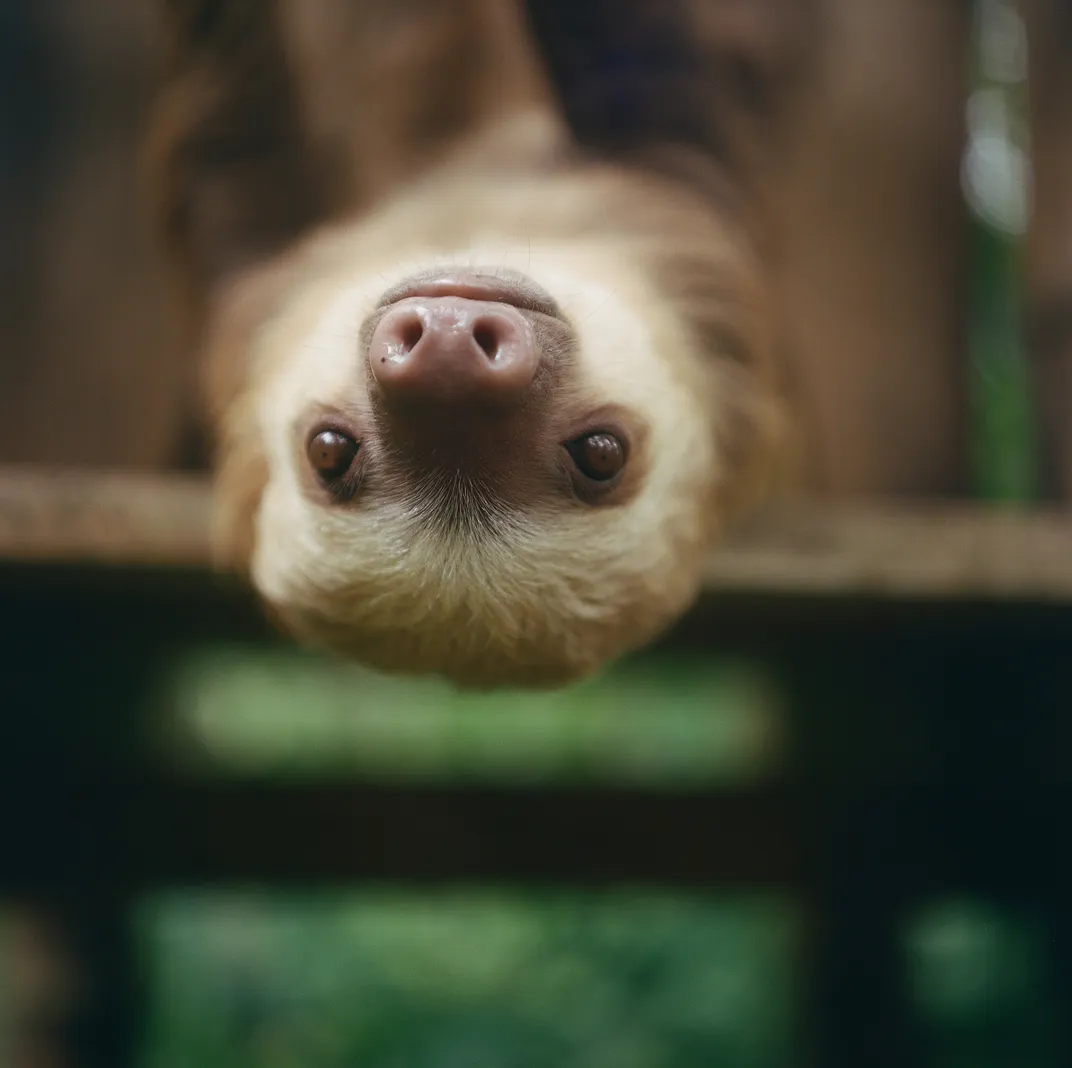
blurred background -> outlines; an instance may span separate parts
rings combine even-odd
[[[348,892],[194,889],[147,896],[138,906],[136,932],[147,1006],[136,1062],[149,1068],[478,1068],[701,1068],[787,1068],[798,1063],[802,1027],[797,959],[807,932],[795,901],[773,895],[523,890],[501,887],[416,889],[378,885]],[[128,0],[0,0],[0,462],[157,469],[191,467],[202,457],[185,339],[145,213],[137,150],[157,53],[151,6]],[[304,781],[355,776],[376,782],[570,783],[630,785],[665,791],[765,782],[782,770],[786,727],[781,690],[759,664],[726,662],[698,652],[651,652],[562,694],[462,697],[442,685],[388,680],[299,652],[214,642],[170,662],[154,675],[156,759],[196,776]],[[1004,507],[1025,505],[1039,496],[1036,425],[1019,326],[1020,254],[1030,208],[1024,27],[1011,2],[980,0],[973,17],[955,225],[967,267],[963,279],[950,278],[935,337],[964,336],[966,445],[963,478],[891,474],[896,491],[934,493],[941,483]],[[1067,1011],[1049,978],[1045,931],[1030,910],[959,897],[914,909],[897,935],[929,1066],[1048,1068],[1058,1065],[1057,1026]],[[12,1009],[33,985],[64,984],[48,971],[48,949],[26,949],[24,928],[0,922],[0,1044],[12,1041]],[[922,92],[891,93],[906,107],[939,107]],[[841,335],[836,318],[813,328],[813,343]],[[942,285],[921,266],[921,286]]]

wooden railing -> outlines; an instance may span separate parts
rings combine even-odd
[[[36,1041],[66,1044],[77,1065],[119,1067],[130,1060],[138,1004],[126,929],[127,908],[144,890],[175,884],[482,881],[600,886],[637,882],[685,889],[768,888],[796,895],[811,922],[801,973],[809,1062],[824,1068],[919,1064],[896,938],[906,908],[937,893],[968,892],[1029,905],[1048,924],[1054,976],[1072,999],[1072,866],[1067,858],[1072,796],[1072,518],[1054,514],[1015,514],[967,508],[798,508],[764,516],[734,534],[711,562],[706,593],[694,612],[665,640],[700,651],[752,656],[774,671],[786,694],[790,752],[776,779],[746,786],[680,790],[586,786],[472,786],[443,781],[392,785],[352,779],[300,784],[182,775],[152,759],[153,673],[167,658],[214,639],[276,642],[242,583],[210,569],[208,489],[198,480],[0,468],[0,611],[5,635],[0,723],[0,892],[63,928],[94,992],[60,1020],[36,1018]]]

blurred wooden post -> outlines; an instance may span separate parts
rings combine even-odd
[[[871,869],[855,870],[845,862],[855,856],[852,850],[874,830],[861,820],[838,845],[845,852],[830,875],[834,882],[825,886],[818,896],[810,899],[812,927],[809,931],[808,971],[804,979],[808,987],[804,1061],[812,1068],[901,1068],[922,1063],[917,1026],[908,1004],[900,941],[903,916],[881,886],[875,885]]]
[[[825,653],[811,648],[784,680],[794,741],[791,760],[817,804],[812,817],[811,872],[802,896],[806,919],[802,977],[805,1062],[811,1068],[899,1068],[922,1063],[918,1026],[908,999],[903,951],[906,893],[919,871],[927,845],[921,841],[912,797],[914,776],[926,778],[925,761],[917,761],[924,740],[920,720],[914,712],[914,700],[932,679],[925,649],[913,643],[886,642],[881,633],[873,631]]]
[[[966,316],[968,228],[960,184],[970,52],[970,4],[956,0],[816,0],[815,41],[810,66],[793,89],[766,179],[765,199],[775,220],[774,270],[783,306],[787,389],[813,462],[804,474],[823,492],[859,497],[921,496],[962,492],[968,482]]]
[[[136,1058],[136,1042],[140,1032],[139,1000],[129,928],[130,917],[123,895],[106,892],[90,895],[83,886],[50,900],[41,899],[17,911],[12,922],[9,969],[13,999],[10,1009],[10,1068],[133,1068]]]
[[[0,812],[0,877],[17,893],[11,966],[15,996],[11,1068],[133,1068],[139,1027],[139,991],[130,924],[127,858],[108,847],[109,833],[78,800],[72,785],[87,784],[89,798],[122,769],[148,760],[145,738],[150,726],[144,698],[160,650],[152,629],[130,612],[115,612],[111,595],[120,576],[102,569],[103,588],[74,590],[61,573],[55,586],[38,586],[33,592],[18,590],[17,570],[6,566],[0,572],[5,621],[0,722],[0,782],[6,790]],[[89,539],[80,552],[94,554],[93,543],[136,560],[137,546],[127,545],[111,509],[130,509],[85,486],[85,476],[72,472],[70,486],[83,485],[86,496],[50,513],[47,490],[26,494],[27,513],[20,518],[0,488],[0,539],[36,523],[67,533],[80,526]],[[183,523],[169,522],[166,506],[146,504],[145,520],[181,543]],[[41,550],[48,543],[30,534]]]

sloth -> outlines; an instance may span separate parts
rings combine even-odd
[[[389,672],[440,675],[463,687],[558,686],[582,677],[656,638],[687,610],[700,590],[705,563],[727,522],[762,493],[778,450],[780,415],[771,369],[769,314],[756,245],[715,153],[646,154],[586,143],[547,80],[528,22],[501,0],[456,0],[444,5],[345,5],[171,0],[171,66],[152,123],[149,154],[158,211],[197,322],[215,447],[216,543],[221,561],[247,575],[270,616],[293,638]],[[646,70],[634,49],[629,85]],[[325,89],[332,61],[343,74]]]

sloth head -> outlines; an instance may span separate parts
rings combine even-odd
[[[390,671],[440,674],[463,686],[556,685],[584,675],[656,636],[694,600],[713,536],[763,453],[765,396],[755,366],[760,334],[750,261],[707,208],[670,189],[603,170],[496,181],[440,176],[371,216],[327,229],[225,295],[217,319],[215,365],[240,370],[234,383],[216,388],[221,431],[219,485],[221,546],[245,567],[274,617],[297,638]]]

